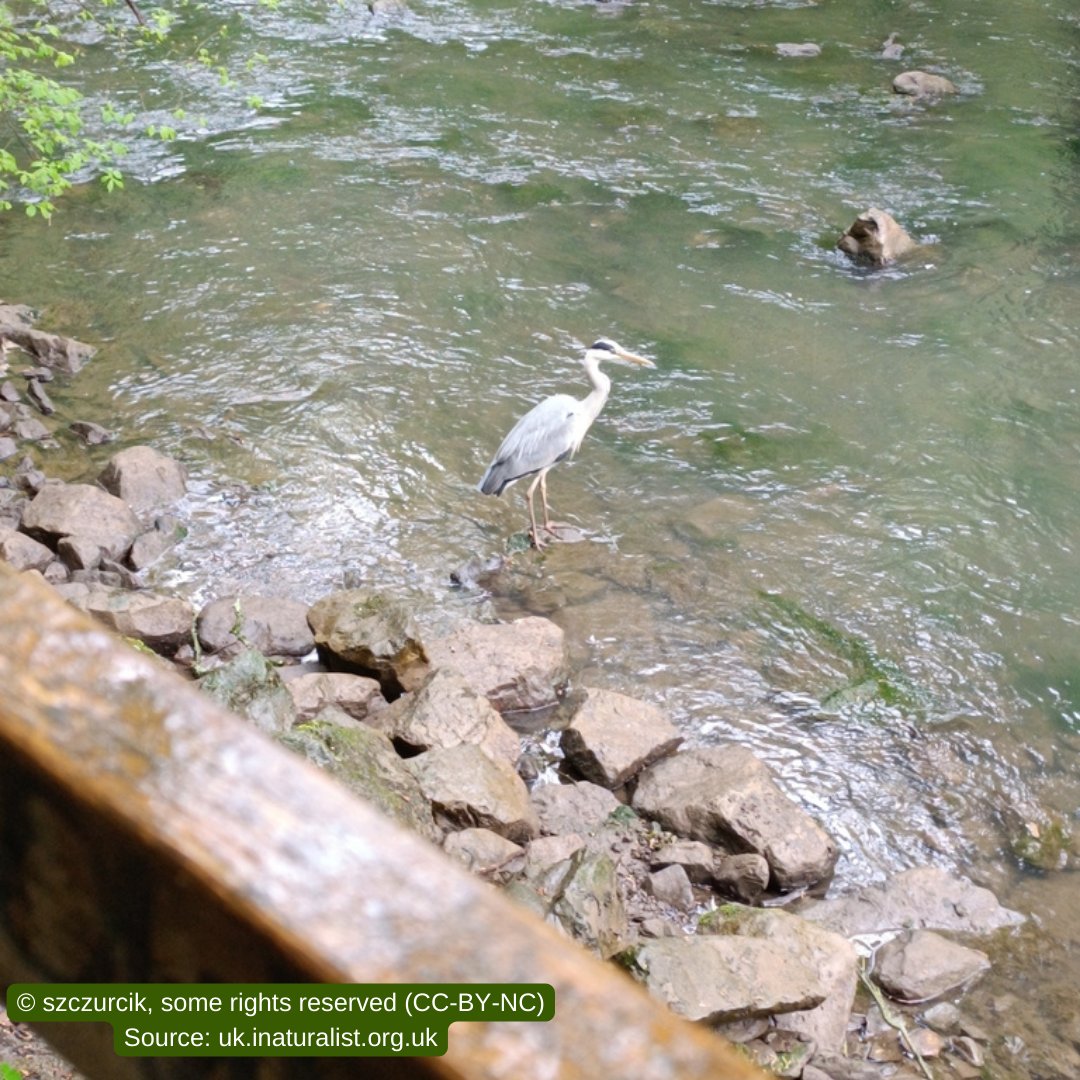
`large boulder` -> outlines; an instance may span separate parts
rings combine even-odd
[[[194,617],[194,610],[188,601],[147,591],[133,591],[96,583],[71,582],[57,586],[57,591],[69,602],[122,636],[137,639],[157,653],[170,656],[183,644],[189,641]]]
[[[186,472],[178,462],[149,446],[139,445],[121,450],[110,458],[98,479],[105,489],[123,500],[138,514],[172,504],[186,494]]]
[[[838,857],[838,847],[820,825],[779,790],[768,767],[742,746],[699,748],[675,754],[652,765],[642,773],[633,798],[633,808],[681,836],[730,846],[736,852],[756,852],[767,859],[776,888],[786,890],[817,883],[830,877]]]
[[[781,1027],[798,1034],[823,1049],[839,1052],[843,1049],[858,982],[858,958],[853,945],[847,939],[784,911],[728,904],[706,914],[699,924],[699,932],[769,940],[792,958],[816,973],[824,993],[824,999],[818,1005],[786,1013]]]
[[[416,753],[439,747],[449,747],[464,743],[476,745],[490,757],[515,765],[521,753],[521,740],[486,699],[460,676],[449,670],[435,670],[418,690],[400,698],[378,716],[377,726],[392,737],[395,743]]]
[[[98,547],[114,560],[121,560],[134,539],[142,530],[139,520],[124,501],[93,485],[81,484],[50,484],[41,488],[24,512],[21,527],[22,531],[54,548],[63,537],[77,537]]]
[[[568,662],[563,631],[551,621],[540,617],[526,617],[510,623],[500,624],[465,623],[446,636],[427,643],[428,657],[433,668],[454,671],[485,696],[500,713],[512,713],[536,710],[556,704],[568,680]]]
[[[333,722],[332,713],[328,711],[322,718],[280,736],[281,742],[332,774],[352,791],[377,807],[388,816],[428,839],[437,842],[441,835],[433,821],[431,809],[416,779],[397,754],[387,736],[365,725],[345,727]]]
[[[455,746],[430,750],[406,761],[405,765],[416,778],[425,797],[431,804],[437,821],[451,828],[476,827],[486,828],[517,843],[525,842],[539,833],[537,819],[524,783],[507,762],[490,758],[476,745],[460,744]]]
[[[561,737],[561,747],[571,768],[587,780],[611,789],[619,788],[649,764],[675,751],[684,739],[658,706],[607,690],[591,689]]]
[[[916,248],[916,243],[891,215],[877,208],[871,208],[859,215],[838,240],[837,247],[854,260],[878,267],[887,265]]]
[[[352,589],[335,592],[320,600],[310,608],[307,616],[321,657],[328,667],[370,676],[379,680],[390,697],[418,688],[428,673],[427,655],[412,613],[403,602],[367,589]]]
[[[354,722],[368,722],[387,707],[378,682],[364,676],[334,672],[310,672],[287,679],[285,685],[292,698],[298,724],[312,721],[327,708],[336,708]]]
[[[876,955],[874,978],[892,997],[905,1002],[919,1002],[932,999],[964,986],[989,969],[991,965],[989,958],[984,952],[961,945],[929,930],[908,930],[885,944]]]
[[[691,1020],[717,1023],[817,1008],[828,993],[819,976],[805,960],[780,943],[762,938],[725,936],[696,936],[692,937],[667,937],[648,942],[637,950],[634,962],[647,988],[675,1012]]]
[[[289,599],[245,594],[217,599],[205,605],[198,616],[197,631],[201,646],[209,652],[231,651],[235,653],[246,647],[256,649],[264,655],[302,657],[315,650],[315,640],[308,623],[306,605]]]
[[[893,877],[882,887],[867,887],[850,896],[816,902],[799,912],[802,916],[846,937],[879,933],[900,927],[944,930],[984,935],[1002,927],[1014,926],[1024,921],[1023,915],[1003,907],[990,890],[974,885],[970,880],[935,867],[920,867],[905,871]]]

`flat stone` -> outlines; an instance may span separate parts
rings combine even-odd
[[[9,459],[17,454],[18,450],[18,445],[14,439],[9,436],[5,435],[0,437],[0,461]]]
[[[675,1012],[691,1020],[713,1024],[814,1008],[824,1000],[826,991],[816,973],[777,942],[757,938],[696,936],[680,938],[665,938],[647,942],[636,952],[635,963],[647,988]]]
[[[609,790],[587,781],[567,784],[545,784],[534,788],[530,799],[537,815],[540,830],[547,834],[579,833],[587,834],[600,828],[607,819],[621,804]]]
[[[877,953],[873,978],[893,997],[906,1003],[934,999],[966,984],[988,970],[991,966],[989,957],[981,951],[961,945],[929,930],[909,930],[886,943]]]
[[[9,527],[0,527],[0,558],[18,571],[33,570],[43,571],[53,560],[53,553],[49,548],[28,536]]]
[[[742,746],[699,748],[675,754],[652,765],[641,774],[633,800],[634,808],[681,836],[708,842],[726,842],[767,859],[775,885],[784,891],[828,879],[838,858],[838,847],[819,824],[779,790],[768,767]]]
[[[456,673],[441,669],[433,672],[418,689],[398,699],[377,718],[378,726],[398,744],[415,752],[467,743],[476,745],[489,756],[516,765],[521,752],[521,740],[483,695]]]
[[[823,1049],[839,1052],[843,1049],[858,980],[857,955],[851,942],[792,914],[780,910],[744,907],[728,904],[706,914],[699,922],[699,932],[755,938],[768,941],[816,974],[823,992],[821,1001],[813,1006],[788,1012],[780,1026]]]
[[[810,58],[819,56],[822,51],[821,46],[815,43],[807,42],[803,43],[778,43],[775,48],[779,56],[790,58]]]
[[[95,486],[84,484],[50,484],[40,489],[24,512],[21,529],[46,544],[54,546],[64,537],[78,537],[97,544],[113,559],[121,559],[142,529],[137,518],[125,502]]]
[[[540,836],[529,841],[526,851],[525,873],[527,877],[537,878],[543,875],[551,868],[570,859],[585,847],[585,840],[576,833],[561,835]]]
[[[123,500],[137,513],[169,505],[182,498],[186,492],[186,471],[177,461],[149,446],[141,445],[121,450],[110,458],[98,479],[105,489]]]
[[[312,672],[286,680],[285,686],[292,697],[297,723],[308,723],[330,706],[339,709],[351,719],[358,722],[366,722],[388,707],[377,680],[347,673],[325,672]]]
[[[517,843],[528,841],[538,833],[538,821],[524,783],[508,763],[488,757],[478,746],[460,744],[455,746],[430,750],[406,761],[405,765],[416,778],[425,796],[432,805],[437,822],[442,818],[451,828],[472,827],[487,828]]]
[[[1003,907],[989,890],[974,885],[970,880],[935,867],[919,867],[895,875],[882,887],[868,887],[850,896],[819,902],[801,911],[801,915],[846,937],[878,933],[899,928],[946,930],[974,934],[986,934],[1003,927],[1018,925],[1025,920],[1021,914]]]
[[[216,599],[204,606],[198,617],[197,630],[200,643],[207,652],[237,651],[247,646],[270,656],[304,657],[315,649],[315,639],[308,622],[306,605],[289,599],[247,594]]]
[[[657,706],[612,691],[589,689],[582,704],[561,736],[561,746],[571,767],[585,779],[612,789],[621,787],[645,767],[675,751],[684,738]]]
[[[445,636],[427,643],[427,653],[432,667],[456,672],[489,700],[500,713],[528,712],[548,707],[557,703],[568,679],[568,662],[563,631],[554,623],[541,617],[526,617],[510,623],[495,624],[467,623]]]

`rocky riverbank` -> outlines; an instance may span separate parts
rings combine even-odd
[[[48,450],[57,437],[105,440],[104,429],[58,417],[42,385],[74,373],[90,353],[85,346],[33,330],[26,310],[0,307],[0,337],[20,349],[4,349],[0,387],[0,557],[22,572],[41,574],[71,603],[173,666],[226,706],[317,765],[605,959],[621,965],[678,1013],[719,1030],[774,1073],[809,1080],[981,1076],[989,1034],[964,1014],[964,990],[987,971],[993,935],[1006,934],[1023,919],[971,882],[930,867],[908,870],[880,887],[833,899],[827,893],[839,852],[824,826],[786,795],[768,768],[744,746],[691,746],[656,705],[603,688],[577,686],[559,625],[537,616],[500,624],[465,621],[434,634],[402,599],[365,589],[340,590],[306,604],[270,596],[220,596],[196,610],[190,599],[145,588],[146,570],[185,538],[183,465],[147,446],[126,446],[74,484],[48,478]]]

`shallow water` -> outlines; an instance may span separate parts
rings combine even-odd
[[[1076,16],[1067,3],[696,3],[500,5],[413,1],[409,14],[377,18],[345,6],[318,20],[265,12],[237,40],[271,57],[246,78],[266,104],[246,111],[198,74],[180,88],[198,119],[176,144],[136,154],[123,196],[77,193],[51,227],[4,219],[0,295],[44,307],[48,325],[104,344],[93,364],[53,397],[67,414],[110,422],[127,442],[150,441],[185,460],[193,475],[188,541],[157,582],[205,598],[245,586],[312,600],[343,583],[372,582],[448,612],[547,613],[566,629],[582,683],[617,688],[663,703],[691,740],[749,742],[841,842],[840,887],[929,860],[965,871],[1040,918],[1074,990],[1080,909],[1071,876],[1038,877],[1016,863],[1008,844],[1027,821],[1076,828],[1080,794],[1080,596],[1077,355],[1080,344]],[[587,390],[574,357],[599,333],[656,359],[655,372],[613,368],[614,393],[576,460],[549,478],[555,514],[584,528],[588,541],[520,556],[484,589],[450,590],[449,573],[472,554],[501,551],[526,522],[520,486],[502,500],[483,499],[473,488],[504,432],[531,403],[552,392]],[[901,266],[876,274],[852,268],[832,247],[844,226],[871,204],[889,209],[925,246]],[[962,93],[930,106],[892,96],[891,77],[908,66],[942,71]],[[1006,967],[1013,982],[1033,979],[1046,957],[1026,945]],[[100,87],[148,99],[150,83],[130,87],[102,53]],[[817,59],[780,59],[781,41],[821,43]],[[875,56],[892,30],[909,49],[901,66]],[[1006,1063],[1019,1076],[1038,1071],[1023,1055]]]

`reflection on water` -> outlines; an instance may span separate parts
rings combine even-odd
[[[966,869],[1051,920],[1063,917],[1007,853],[1010,836],[1027,821],[1075,821],[1080,789],[1074,766],[1080,698],[1076,366],[1079,337],[1076,135],[1061,107],[1077,89],[1066,5],[928,4],[885,12],[745,3],[591,6],[577,3],[485,8],[416,1],[396,20],[345,8],[306,22],[263,11],[258,44],[272,62],[248,77],[267,103],[258,117],[219,111],[205,86],[208,137],[134,164],[151,183],[112,198],[82,193],[49,230],[5,219],[5,297],[48,306],[50,324],[105,342],[98,360],[54,397],[64,411],[112,423],[130,441],[150,440],[187,460],[195,477],[189,541],[159,582],[207,597],[244,585],[309,599],[355,579],[418,595],[433,611],[549,614],[566,628],[581,681],[660,700],[693,739],[749,741],[842,842],[841,885],[928,860]],[[549,478],[554,511],[587,531],[589,542],[516,557],[486,592],[448,589],[449,572],[474,553],[498,551],[526,521],[522,495],[482,500],[473,488],[499,438],[528,406],[551,392],[587,392],[576,356],[601,332],[657,359],[657,371],[613,374],[614,392],[576,461]],[[876,275],[851,268],[832,247],[842,228],[870,204],[889,208],[924,245],[909,262]],[[880,44],[897,30],[910,65],[944,70],[963,92],[932,107],[893,97]],[[815,60],[780,59],[775,43],[809,39],[824,45]]]

